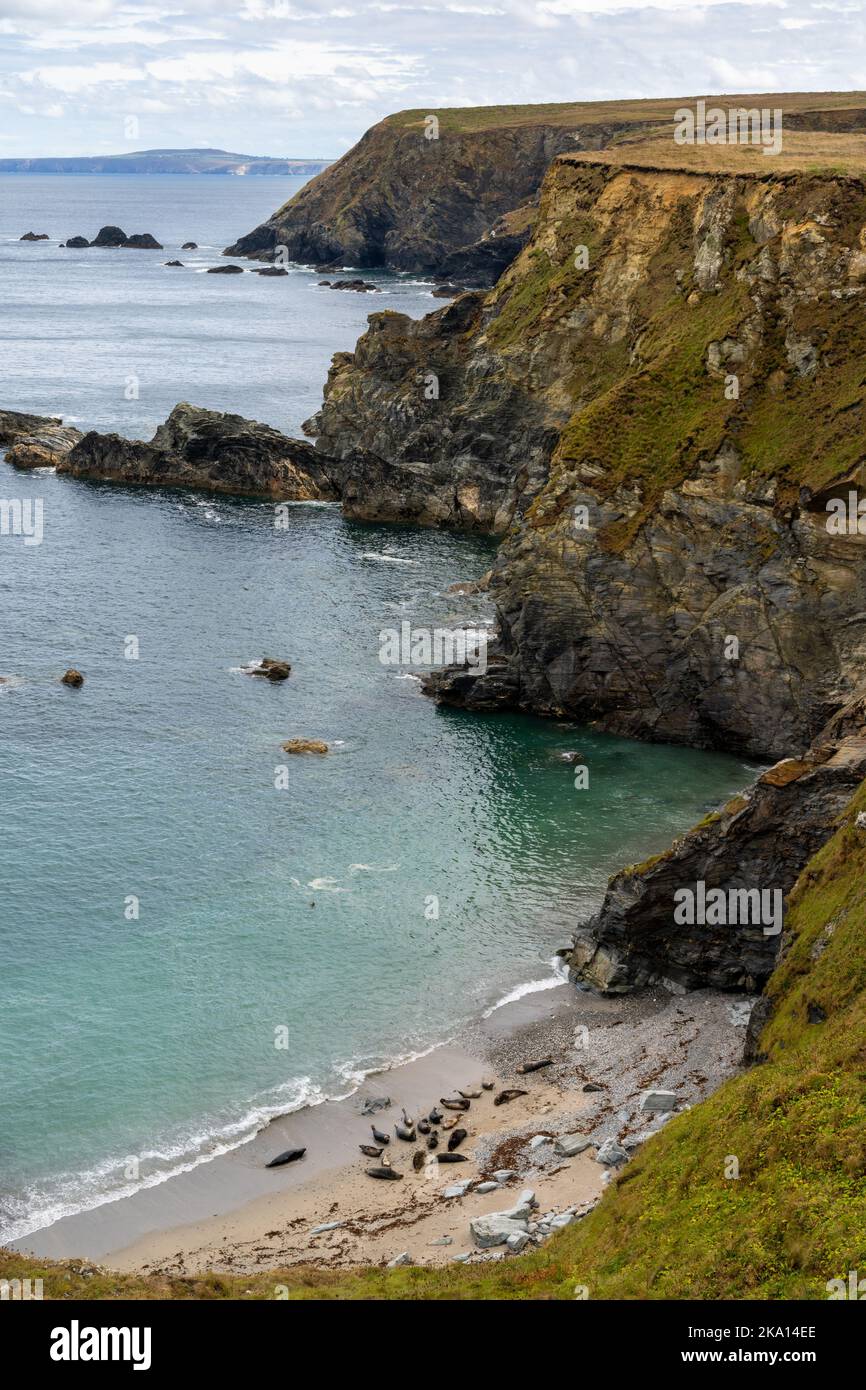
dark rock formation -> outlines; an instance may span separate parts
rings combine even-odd
[[[703,883],[707,890],[780,890],[787,896],[808,860],[834,831],[837,819],[866,775],[866,699],[859,697],[828,725],[803,758],[783,760],[758,778],[754,786],[675,842],[671,849],[639,866],[626,869],[611,878],[600,912],[578,930],[568,961],[576,976],[605,993],[618,993],[664,980],[684,988],[760,989],[775,966],[781,936],[764,933],[760,925],[677,924],[675,892]]]
[[[265,277],[287,277],[289,272],[285,268],[273,266],[268,266],[254,269],[252,273]]]
[[[163,264],[168,267],[174,267],[183,268],[183,262],[176,260],[172,260]]]
[[[232,264],[210,267],[207,271],[208,274],[239,274],[243,273],[243,267]]]
[[[291,664],[285,661],[266,657],[246,668],[248,674],[264,678],[273,682],[280,682],[288,679],[291,673]]]
[[[181,250],[185,251],[198,249],[198,244],[193,241],[188,242],[183,244]]]
[[[62,419],[58,417],[45,417],[21,412],[0,410],[0,446],[12,445],[20,439],[48,429],[53,429],[62,425]]]
[[[164,249],[162,245],[149,233],[135,234],[127,238],[122,244],[124,248],[137,249]]]
[[[328,287],[332,289],[353,291],[362,293],[369,292],[380,292],[380,288],[361,279],[353,279],[351,280],[342,280],[332,281],[324,280],[319,282],[320,287]],[[268,273],[259,271],[258,273]]]
[[[63,244],[66,248],[75,249],[81,249],[88,248],[91,244],[88,239],[82,236],[75,236],[70,238]]]
[[[48,234],[36,234],[32,231],[22,235],[19,239],[19,241],[26,242],[38,242],[50,240]]]
[[[303,754],[308,753],[325,754],[329,751],[328,744],[322,740],[299,738],[295,738],[286,741],[281,746],[282,750],[290,754]]]
[[[288,438],[274,428],[234,415],[202,409],[183,403],[176,407],[148,444],[111,434],[88,433],[59,465],[57,472],[80,478],[131,485],[200,488],[208,491],[285,500],[335,499],[338,494],[327,459],[308,444]]]
[[[87,247],[117,249],[164,249],[160,243],[149,233],[136,234],[129,236],[119,227],[111,225],[101,228],[93,242],[79,236],[68,238],[64,246],[78,249]]]
[[[370,315],[368,332],[359,340],[354,354],[336,354],[326,385],[322,410],[303,426],[328,456],[339,460],[345,514],[360,520],[403,521],[503,532],[546,478],[548,459],[556,439],[553,416],[518,383],[494,372],[491,358],[480,350],[474,361],[470,349],[482,326],[483,296],[470,293],[419,322],[389,311]]]

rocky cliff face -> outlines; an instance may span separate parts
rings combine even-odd
[[[148,443],[90,431],[58,464],[58,472],[79,478],[131,485],[200,488],[209,491],[282,500],[334,499],[337,495],[325,457],[306,443],[288,438],[275,429],[237,416],[198,408],[184,403],[178,405]]]
[[[460,342],[459,397],[449,393],[438,416],[443,440],[457,420],[482,417],[508,457],[510,428],[496,429],[494,402],[516,391],[543,426],[522,498],[522,513],[506,536],[492,577],[503,639],[486,676],[448,673],[430,684],[440,700],[478,708],[514,707],[593,720],[616,732],[779,757],[803,748],[860,682],[866,634],[863,536],[828,532],[826,499],[859,484],[864,411],[862,302],[866,277],[866,187],[856,178],[712,176],[613,168],[562,157],[550,171],[533,239],[478,309],[475,325]],[[341,395],[355,400],[355,434],[373,435],[361,402],[377,398],[363,348],[360,362],[339,372]],[[403,370],[400,355],[375,367],[382,392]],[[331,451],[336,443],[326,400],[323,434]]]
[[[543,176],[556,155],[566,151],[601,148],[625,134],[646,128],[657,113],[647,102],[514,107],[398,113],[369,130],[352,150],[303,188],[269,220],[225,250],[227,255],[272,259],[279,245],[290,260],[315,265],[341,264],[422,273],[479,286],[491,286],[527,240]]]

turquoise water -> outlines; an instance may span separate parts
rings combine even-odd
[[[609,872],[670,842],[670,838],[750,778],[743,763],[720,755],[634,743],[543,721],[435,710],[409,675],[378,663],[382,627],[488,620],[484,602],[446,594],[448,584],[486,569],[492,548],[481,538],[346,523],[332,506],[294,506],[284,531],[267,504],[103,487],[0,465],[0,497],[41,497],[46,527],[39,547],[0,537],[0,675],[0,765],[3,793],[0,947],[0,1239],[9,1239],[206,1158],[245,1138],[269,1115],[351,1088],[362,1071],[428,1047],[512,991],[552,979],[551,955],[599,900]],[[86,339],[60,337],[52,348],[53,397],[43,362],[53,314],[72,316],[63,292],[14,249],[0,252],[5,407],[64,410],[127,433],[146,433],[179,396],[291,426],[316,406],[328,355],[359,330],[371,305],[309,291],[303,272],[289,279],[310,313],[282,328],[272,298],[210,306],[180,358],[171,354],[197,281],[191,274],[167,309],[148,309],[146,267],[116,251],[94,266]],[[220,245],[252,225],[281,197],[261,182],[246,186],[250,207],[206,181],[184,191],[183,240],[212,218]],[[84,364],[134,352],[151,311],[154,401],[118,402],[113,382]],[[149,180],[150,215],[127,215],[117,189],[89,217],[64,218],[63,235],[113,221],[166,236],[179,194],[155,193]],[[241,673],[241,665],[266,653],[294,663],[290,681],[274,686]],[[327,758],[284,758],[279,743],[292,736],[321,737],[337,745]],[[5,202],[0,231],[50,230],[38,208],[8,217]],[[578,791],[561,753],[579,749],[590,770],[590,790]],[[423,287],[397,284],[388,293],[418,313],[429,307]],[[84,688],[70,691],[55,679],[70,664],[86,672]],[[216,381],[214,342],[236,379]],[[259,362],[255,340],[285,343]],[[275,769],[290,764],[287,787],[275,786]],[[128,637],[138,638],[139,659],[127,659]],[[26,289],[44,308],[31,317]],[[281,377],[280,351],[293,360]]]

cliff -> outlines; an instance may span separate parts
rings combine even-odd
[[[289,259],[303,264],[381,267],[435,276],[481,287],[492,285],[527,239],[543,177],[553,158],[562,152],[611,148],[659,129],[688,98],[405,111],[388,117],[366,133],[347,154],[312,181],[264,223],[227,248],[226,254],[272,260],[279,245]],[[863,129],[866,103],[861,93],[814,94],[724,97],[725,104],[781,107],[793,128],[841,130]]]

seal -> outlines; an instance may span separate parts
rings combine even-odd
[[[467,1130],[460,1128],[456,1128],[449,1138],[447,1147],[449,1152],[452,1152],[460,1146],[467,1136]]]
[[[430,1122],[422,1117],[417,1123],[417,1130],[423,1135],[428,1135],[430,1132]]]
[[[443,1120],[442,1125],[443,1130],[447,1130],[451,1129],[458,1124],[458,1116],[455,1115]]]
[[[440,1124],[443,1118],[441,1112],[434,1106],[427,1118],[431,1125],[436,1125]]]
[[[462,1097],[448,1099],[440,1097],[440,1104],[447,1109],[452,1110],[467,1111],[470,1107],[470,1101]]]
[[[535,1061],[521,1063],[516,1069],[517,1073],[523,1075],[532,1073],[542,1069],[552,1064],[552,1058],[549,1056]]]
[[[371,1130],[374,1138],[378,1144],[383,1145],[390,1143],[390,1136],[376,1129],[375,1126],[371,1125]]]
[[[463,1098],[469,1100],[477,1099],[481,1097],[481,1090],[463,1090],[458,1088],[458,1095]]]
[[[425,1164],[426,1158],[423,1150],[417,1150],[413,1156],[413,1169],[417,1172],[421,1171]]]
[[[306,1147],[290,1149],[279,1154],[265,1165],[268,1168],[275,1168],[301,1159],[306,1154]]]
[[[511,1088],[503,1091],[494,1098],[494,1105],[499,1106],[519,1097],[527,1095],[526,1091],[515,1088]]]
[[[390,1167],[374,1167],[366,1170],[367,1175],[373,1178],[389,1180],[402,1180],[402,1175]]]
[[[395,1124],[394,1128],[398,1138],[406,1142],[416,1142],[417,1136],[414,1128],[407,1129],[404,1125]]]
[[[427,1146],[428,1150],[433,1151],[438,1147],[438,1142],[439,1142],[437,1133],[432,1132],[427,1141]]]
[[[469,1161],[466,1155],[452,1152],[444,1152],[437,1155],[438,1163],[452,1163]]]
[[[402,1107],[402,1120],[406,1127],[410,1129],[413,1128],[414,1122],[406,1113],[405,1107]]]
[[[359,1147],[360,1151],[366,1156],[371,1158],[380,1159],[383,1152],[382,1148],[378,1148],[370,1145],[360,1144]]]
[[[493,1089],[495,1084],[495,1079],[486,1076],[481,1083],[482,1087],[485,1091],[489,1091]]]

